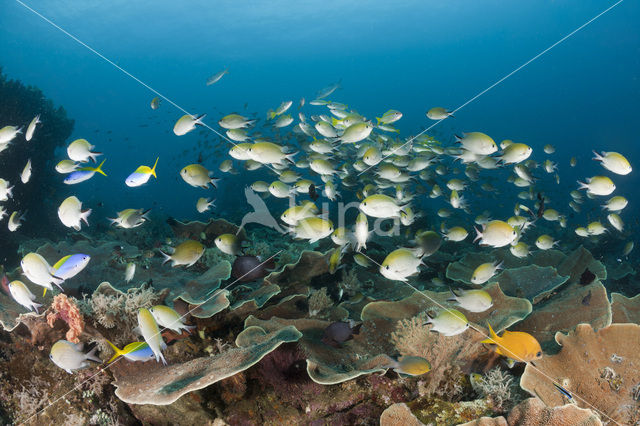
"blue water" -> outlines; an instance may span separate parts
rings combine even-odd
[[[370,118],[394,107],[405,114],[397,126],[406,137],[433,123],[423,115],[433,106],[457,107],[614,3],[601,1],[437,2],[410,1],[361,3],[334,1],[210,2],[46,1],[26,3],[192,113],[208,113],[207,122],[216,129],[219,118],[231,112],[264,114],[285,100],[313,99],[318,89],[340,79],[343,88],[331,96]],[[181,113],[166,102],[155,112],[148,105],[155,95],[19,4],[6,0],[0,7],[0,62],[8,76],[39,87],[76,121],[73,138],[87,138],[105,153],[108,178],[98,176],[69,190],[89,203],[104,202],[103,216],[128,207],[148,207],[182,218],[198,218],[194,203],[205,192],[188,186],[178,177],[179,168],[196,161],[204,135],[194,132],[179,138],[170,131]],[[534,158],[541,160],[541,147],[550,142],[556,147],[562,183],[573,186],[575,179],[600,173],[600,167],[590,160],[592,149],[621,151],[636,167],[640,167],[637,120],[640,109],[640,34],[637,30],[640,4],[627,0],[457,113],[455,120],[447,120],[434,129],[450,138],[454,132],[481,130],[498,141],[506,138],[527,143],[536,149]],[[223,210],[235,202],[235,190],[265,174],[246,177],[225,175],[218,191],[209,191]],[[151,165],[159,155],[158,180],[140,188],[126,188],[123,179],[140,164]],[[205,165],[215,171],[230,145],[208,131]],[[634,209],[634,187],[640,183],[638,172],[616,177],[617,193],[626,195]],[[227,67],[230,73],[214,86],[204,86],[208,76]],[[305,106],[306,115],[325,113],[323,108]],[[572,155],[578,159],[578,168],[570,170],[567,163]]]

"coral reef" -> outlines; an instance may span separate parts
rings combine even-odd
[[[597,331],[587,324],[581,324],[568,334],[556,333],[556,341],[562,348],[558,354],[544,357],[536,362],[536,368],[528,364],[521,379],[521,387],[542,399],[545,404],[551,407],[566,404],[566,399],[552,384],[546,376],[551,377],[570,392],[575,391],[574,398],[578,407],[591,408],[591,403],[601,412],[620,423],[629,425],[637,403],[633,390],[640,381],[640,373],[637,368],[640,358],[640,326],[636,324],[613,324]],[[544,371],[544,377],[539,371]]]
[[[119,364],[114,370],[116,394],[123,401],[136,404],[143,404],[166,405],[174,402],[187,393],[203,388],[247,369],[259,361],[267,354],[275,349],[284,342],[296,342],[302,335],[293,327],[286,327],[276,331],[253,339],[251,345],[228,350],[215,356],[197,358],[193,360],[164,367],[153,366],[153,368],[131,368]]]

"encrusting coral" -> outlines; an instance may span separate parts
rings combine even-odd
[[[66,339],[71,342],[75,343],[79,343],[79,337],[82,333],[85,326],[83,316],[75,302],[67,297],[65,294],[59,294],[54,297],[50,310],[50,311],[47,315],[47,322],[50,327],[54,327],[56,320],[60,319],[68,325],[69,329],[66,334]]]

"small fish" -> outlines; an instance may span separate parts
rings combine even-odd
[[[44,287],[50,290],[52,289],[52,284],[56,285],[62,289],[61,284],[64,280],[58,277],[56,277],[51,273],[53,272],[52,268],[42,256],[36,253],[31,252],[24,256],[21,262],[21,268],[24,275],[33,283]]]
[[[22,222],[23,222],[25,218],[26,212],[21,215],[19,211],[13,211],[8,220],[8,224],[7,225],[10,232],[14,232],[22,226]]]
[[[91,258],[89,255],[83,254],[72,254],[74,255],[69,255],[62,258],[52,266],[52,275],[66,280],[75,276],[83,270],[88,264]]]
[[[28,126],[25,135],[25,140],[29,142],[32,138],[37,125],[42,123],[40,120],[40,114],[39,114],[35,117],[34,117]]]
[[[371,267],[372,263],[367,257],[362,254],[358,253],[355,253],[353,257],[355,263],[365,268]]]
[[[344,343],[352,338],[359,333],[362,323],[355,325],[352,322],[338,321],[332,323],[324,329],[322,341],[325,343],[334,347],[340,347]]]
[[[593,151],[595,156],[593,159],[601,162],[602,166],[606,169],[616,174],[621,175],[625,175],[629,174],[633,170],[628,160],[622,155],[616,152],[602,152],[602,154],[598,154],[597,152]]]
[[[77,139],[71,142],[67,148],[67,152],[69,159],[78,162],[82,163],[86,162],[90,159],[95,162],[97,157],[103,154],[99,152],[91,152],[96,147],[91,144],[85,139]]]
[[[221,251],[226,254],[233,255],[237,255],[241,254],[241,244],[239,238],[234,234],[226,233],[228,234],[222,234],[216,237],[214,242],[217,248]]]
[[[106,363],[110,364],[118,358],[122,356],[129,360],[134,362],[138,361],[145,362],[155,358],[155,355],[152,350],[146,342],[134,342],[127,345],[122,349],[120,349],[108,340],[106,340],[114,352],[114,355]]]
[[[498,261],[494,262],[490,262],[479,265],[472,273],[471,282],[474,284],[483,284],[493,277],[498,269],[501,269],[502,263],[503,262]]]
[[[385,125],[393,123],[401,119],[403,114],[399,111],[391,109],[386,112],[381,116],[383,117],[376,117],[378,127],[381,124]]]
[[[426,114],[427,117],[432,120],[443,120],[449,117],[454,117],[453,113],[446,109],[442,107],[434,107],[429,110]]]
[[[136,268],[136,264],[132,262],[131,262],[127,264],[125,271],[125,282],[129,283],[133,278],[135,274]]]
[[[184,181],[190,185],[196,187],[200,187],[206,189],[208,188],[210,183],[216,189],[216,182],[220,179],[212,177],[212,173],[200,164],[191,164],[181,169],[180,174]]]
[[[21,178],[22,183],[25,184],[29,182],[32,172],[32,170],[31,159],[29,159],[26,164],[20,176]]]
[[[189,267],[195,264],[200,258],[204,254],[205,248],[200,242],[192,240],[187,240],[176,247],[171,255],[165,253],[160,251],[164,258],[163,264],[170,261],[172,262],[172,267],[183,265]]]
[[[208,86],[212,85],[219,81],[224,75],[228,74],[228,69],[224,69],[224,70],[218,72],[214,74],[207,79],[206,84]]]
[[[140,308],[137,315],[138,323],[137,331],[143,336],[145,341],[151,349],[157,362],[162,361],[162,363],[166,365],[167,363],[161,351],[167,348],[165,341],[164,343],[161,333],[157,323],[153,316],[147,308]]]
[[[479,244],[494,247],[502,247],[510,244],[515,241],[518,235],[517,231],[507,223],[499,220],[495,220],[483,225],[482,231],[480,231],[476,228],[477,237],[473,241],[480,240]]]
[[[484,290],[476,289],[467,290],[459,289],[455,291],[451,288],[452,297],[446,300],[451,302],[455,301],[462,308],[470,312],[478,313],[479,312],[483,312],[490,308],[493,304],[492,298],[490,294]]]
[[[402,356],[396,361],[388,366],[401,376],[419,376],[428,373],[431,369],[431,365],[428,360],[422,357],[416,356]]]
[[[58,340],[51,348],[49,357],[53,363],[71,375],[76,370],[88,367],[90,365],[87,361],[101,362],[103,361],[94,354],[98,348],[97,346],[87,353],[83,353],[83,343],[75,344],[66,340]]]
[[[310,196],[311,200],[315,201],[319,198],[319,194],[316,191],[315,185],[313,184],[312,183],[309,187],[308,194],[309,192],[309,198]]]
[[[211,199],[200,197],[202,198],[199,198],[196,204],[196,208],[199,213],[203,213],[209,210],[210,208],[215,207],[215,199],[213,200],[209,200]]]
[[[189,326],[184,324],[182,320],[183,318],[173,309],[164,305],[157,305],[149,308],[149,310],[155,319],[158,325],[171,330],[177,334],[182,334],[182,329],[183,329],[190,333],[197,326]]]
[[[12,193],[14,186],[10,186],[10,183],[4,179],[0,178],[0,201],[6,201],[14,195]]]
[[[58,216],[60,220],[64,225],[77,231],[81,231],[81,222],[85,222],[88,227],[88,218],[92,211],[91,209],[82,212],[82,204],[78,198],[74,196],[70,196],[62,202],[58,209]]]
[[[19,304],[30,310],[32,310],[38,314],[38,308],[42,306],[41,304],[35,303],[35,297],[28,288],[22,281],[16,280],[8,283],[8,287],[11,295],[14,300]]]
[[[496,345],[495,350],[497,354],[502,355],[517,362],[529,362],[541,358],[543,354],[541,347],[537,340],[529,334],[524,332],[513,332],[505,330],[502,336],[497,336],[489,323],[489,338],[482,341],[481,343]]]
[[[73,160],[65,159],[66,160],[62,160],[55,166],[55,170],[59,173],[63,174],[67,174],[75,171],[79,168],[78,163],[74,162]]]
[[[554,387],[565,397],[566,397],[569,402],[570,403],[574,403],[573,398],[570,392],[565,389],[561,386],[555,383],[553,383]]]
[[[151,100],[150,105],[150,106],[153,110],[157,110],[159,108],[160,104],[161,101],[159,97],[155,97]]]
[[[147,183],[151,176],[155,177],[157,180],[156,169],[158,163],[159,157],[157,157],[153,168],[148,167],[143,165],[138,167],[134,172],[129,175],[125,181],[125,184],[130,187],[137,187]]]
[[[448,337],[460,334],[467,330],[469,327],[469,323],[465,315],[455,309],[441,310],[435,317],[431,315],[427,312],[428,319],[423,325],[429,324],[433,325],[430,330],[441,334]]]
[[[206,114],[196,115],[191,115],[187,114],[181,117],[175,124],[173,130],[174,134],[178,136],[182,136],[194,130],[197,125],[202,125],[203,120],[206,116]]]
[[[102,174],[103,176],[107,176],[105,172],[101,169],[107,159],[104,159],[99,165],[98,167],[84,167],[78,168],[70,173],[68,175],[64,180],[64,183],[69,185],[74,184],[80,183],[90,179],[94,176],[96,172]]]
[[[586,285],[591,284],[596,278],[596,274],[592,273],[588,268],[581,274],[579,282],[582,285]]]

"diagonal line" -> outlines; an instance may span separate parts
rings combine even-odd
[[[510,77],[554,48],[571,37],[584,28],[623,2],[625,0],[618,0],[618,1],[586,22],[545,49],[518,67],[495,82],[459,106],[450,113],[454,114],[506,80]],[[447,116],[437,121],[427,128],[408,140],[406,143],[396,148],[390,153],[383,157],[380,162],[388,158],[420,136],[434,127],[447,118]],[[370,166],[357,174],[359,176],[375,166]]]
[[[20,0],[14,0],[19,4],[30,11],[84,47],[135,81],[185,114],[193,116],[190,112],[137,77],[129,72],[125,69],[84,42],[32,8]],[[219,132],[201,120],[200,124],[237,148],[244,151],[244,149],[239,146],[225,135]],[[269,164],[262,164],[270,169],[278,175],[280,174]]]
[[[121,356],[111,363],[106,366],[101,368],[95,373],[62,395],[55,399],[46,406],[39,410],[34,414],[20,422],[20,425],[25,424],[30,420],[45,411],[72,392],[78,389],[90,380],[111,367],[125,357]],[[258,265],[229,284],[219,289],[220,290],[225,290],[268,262],[282,252],[282,250],[280,250]],[[219,291],[214,291],[212,295],[180,317],[177,321],[181,320],[219,294]],[[152,338],[158,336],[168,328],[163,328],[157,333],[150,337]]]
[[[407,281],[400,281],[442,309],[454,315],[456,314],[452,309],[448,308],[418,289]],[[503,349],[508,353],[513,353],[513,352],[500,343],[470,322],[468,322],[469,327],[478,333],[490,340],[496,345]],[[621,424],[596,407],[587,400],[580,396],[575,391],[571,391],[572,396],[573,396],[587,404],[597,412],[608,418],[610,420],[619,425]],[[563,386],[557,382],[557,381],[545,373],[531,362],[525,362],[526,364],[531,366],[534,370],[549,380],[552,384],[556,384],[561,387]],[[360,253],[381,268],[383,266],[365,254],[361,252]]]

